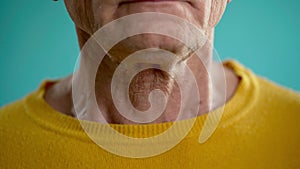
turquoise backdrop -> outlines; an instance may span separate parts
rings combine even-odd
[[[23,97],[30,92],[35,90],[44,79],[54,79],[68,75],[72,72],[79,50],[73,24],[66,11],[62,1],[58,2],[54,2],[50,0],[32,0],[28,1],[12,0],[2,0],[0,7],[0,40],[1,48],[0,67],[1,73],[0,94],[0,107]],[[233,0],[229,6],[221,22],[216,29],[216,36],[215,47],[222,59],[234,58],[246,66],[251,68],[254,72],[284,86],[300,91],[300,51],[299,53],[300,45],[300,0]]]

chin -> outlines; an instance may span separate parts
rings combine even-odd
[[[144,35],[139,35],[132,37],[128,38],[124,44],[124,46],[133,52],[135,52],[139,50],[151,48],[155,48],[165,50],[171,52],[175,54],[180,54],[183,49],[185,48],[184,44],[183,44],[177,40],[176,40],[172,38],[161,35],[143,34]]]
[[[142,34],[144,35],[138,35],[131,37],[128,38],[124,40],[110,50],[110,55],[112,59],[116,62],[121,63],[123,59],[124,59],[133,53],[144,49],[154,48],[162,50],[165,50],[175,54],[178,57],[183,60],[187,58],[193,52],[192,50],[187,48],[184,44],[179,41],[172,38],[160,35],[146,34]]]

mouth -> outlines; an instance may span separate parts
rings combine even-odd
[[[126,4],[141,3],[146,3],[144,2],[153,3],[164,3],[168,2],[168,3],[172,2],[176,3],[175,2],[179,3],[177,2],[184,2],[190,4],[191,6],[195,6],[189,1],[183,0],[124,0],[123,2],[122,0],[119,4],[119,6],[126,5]]]

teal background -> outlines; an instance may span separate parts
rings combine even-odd
[[[21,98],[37,88],[43,79],[54,79],[68,75],[72,72],[76,59],[79,53],[75,31],[71,19],[69,18],[62,1],[58,2],[54,2],[50,0],[32,0],[28,1],[12,0],[2,0],[0,7],[0,49],[1,53],[0,64],[1,75],[0,92],[0,107]],[[232,58],[249,67],[256,73],[284,86],[300,91],[300,55],[299,51],[300,47],[300,36],[299,32],[300,28],[300,0],[253,0],[249,1],[241,0],[234,0],[229,5],[221,22],[216,29],[216,36],[215,47],[222,59]]]

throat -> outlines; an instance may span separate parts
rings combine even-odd
[[[180,98],[180,93],[176,92],[177,85],[173,78],[171,77],[165,72],[161,70],[155,69],[148,69],[141,72],[140,72],[133,78],[129,87],[129,97],[131,102],[135,108],[141,111],[145,111],[150,108],[149,96],[152,90],[159,90],[163,92],[168,99],[170,101],[175,102],[176,98]]]

